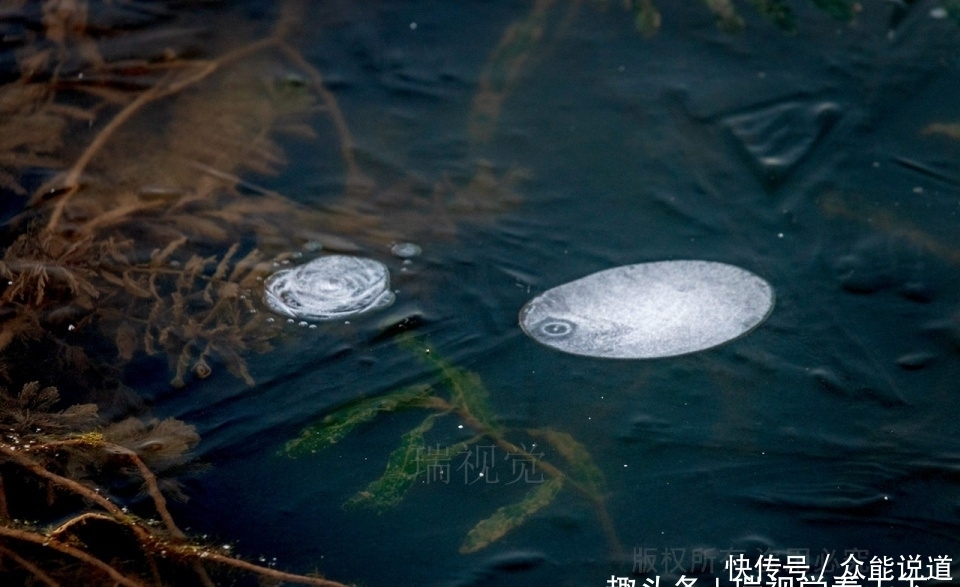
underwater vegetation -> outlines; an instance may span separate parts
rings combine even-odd
[[[333,586],[340,583],[250,563],[184,534],[169,515],[166,498],[186,499],[174,479],[199,439],[189,423],[143,419],[147,406],[124,382],[129,370],[166,362],[173,388],[196,387],[218,368],[253,386],[246,354],[270,351],[283,326],[261,299],[266,278],[317,250],[356,251],[424,237],[452,239],[463,216],[480,223],[517,199],[511,188],[523,173],[500,174],[480,161],[475,174],[462,181],[440,176],[432,185],[409,177],[394,178],[384,187],[359,168],[349,127],[323,77],[287,40],[308,5],[297,1],[274,4],[275,19],[269,27],[204,3],[64,1],[22,2],[2,2],[0,25],[3,35],[0,107],[0,193],[4,197],[0,298],[0,383],[5,389],[0,406],[8,431],[0,444],[0,567],[3,581],[47,584],[211,585],[240,572],[267,580]],[[287,162],[277,136],[330,145],[343,174],[344,196],[321,213],[240,176],[274,176]],[[369,210],[369,202],[388,202],[398,210],[388,221]]]
[[[400,503],[417,481],[449,479],[453,460],[462,453],[481,447],[496,447],[520,464],[520,470],[530,488],[519,502],[503,505],[468,531],[458,551],[464,554],[482,550],[525,523],[537,512],[550,505],[562,489],[570,489],[586,500],[594,509],[613,552],[620,552],[619,541],[604,502],[604,476],[586,448],[569,434],[547,428],[510,430],[499,423],[489,402],[490,394],[477,374],[446,362],[414,338],[404,337],[399,342],[435,369],[439,377],[438,385],[417,385],[342,405],[286,443],[283,453],[290,457],[303,458],[338,443],[357,427],[380,416],[406,410],[422,410],[428,412],[423,421],[401,436],[399,446],[389,455],[383,474],[349,499],[345,505],[383,511]],[[428,443],[428,435],[438,418],[457,417],[470,432],[469,437],[448,444]],[[541,439],[553,454],[546,456],[517,439],[529,440],[533,447]],[[476,474],[486,473],[482,462]]]
[[[192,541],[180,530],[167,509],[165,494],[182,499],[176,480],[168,476],[187,461],[187,452],[200,440],[193,427],[173,419],[145,421],[132,417],[104,426],[100,424],[96,404],[75,404],[60,412],[50,409],[60,400],[57,390],[31,381],[16,393],[0,389],[0,423],[5,431],[0,449],[0,553],[3,557],[3,576],[10,581],[19,576],[24,584],[113,584],[134,587],[180,582],[213,585],[210,567],[250,573],[272,580],[333,587],[342,584],[315,577],[300,576],[253,564],[224,554],[213,545]],[[152,508],[124,506],[118,497],[144,491]]]

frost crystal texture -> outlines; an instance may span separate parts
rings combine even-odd
[[[280,314],[304,320],[334,320],[389,306],[395,299],[389,288],[389,272],[383,264],[370,259],[338,255],[323,256],[304,265],[276,272],[266,280],[265,300],[270,309]]]
[[[710,348],[739,337],[762,323],[773,309],[775,293],[767,282],[744,269],[717,262],[685,260],[636,264],[601,271],[546,291],[527,303],[520,312],[520,324],[528,336],[545,345],[571,354],[612,358],[654,358],[680,355]]]

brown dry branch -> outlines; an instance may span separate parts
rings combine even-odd
[[[489,217],[517,201],[512,189],[517,173],[499,177],[483,165],[463,189],[442,178],[430,192],[421,181],[400,180],[392,188],[377,191],[354,157],[354,141],[345,116],[320,73],[284,38],[304,8],[303,2],[283,2],[277,24],[268,36],[230,47],[218,56],[199,58],[164,55],[163,59],[111,63],[104,53],[80,47],[90,39],[82,6],[50,8],[46,26],[57,51],[46,54],[42,70],[51,78],[31,77],[0,87],[0,113],[16,123],[39,117],[45,133],[26,132],[18,144],[0,145],[0,172],[11,174],[29,163],[64,169],[35,190],[28,208],[11,227],[22,230],[0,260],[0,273],[9,283],[0,293],[0,303],[11,306],[18,317],[0,324],[0,349],[15,339],[53,337],[59,344],[65,334],[94,324],[115,345],[120,363],[134,359],[139,352],[167,354],[175,386],[185,386],[191,374],[204,379],[220,364],[248,384],[254,381],[243,357],[249,350],[264,351],[280,330],[256,312],[255,293],[282,253],[312,239],[337,248],[350,241],[382,246],[394,241],[453,235],[459,220]],[[346,195],[339,205],[320,213],[305,210],[284,197],[243,179],[240,172],[275,173],[286,160],[271,136],[283,130],[316,134],[308,119],[321,112],[328,120],[345,167]],[[59,78],[58,61],[85,64],[84,75]],[[93,104],[83,108],[69,103],[78,94],[86,94]],[[60,329],[51,333],[49,314],[56,314]],[[146,260],[144,250],[162,251]],[[91,128],[81,133],[77,121]]]
[[[131,587],[146,587],[147,584],[137,579],[129,577],[118,571],[110,565],[94,557],[83,550],[61,542],[38,531],[33,531],[0,525],[0,536],[16,540],[40,545],[75,559],[92,567],[102,572],[119,584]],[[31,564],[31,568],[37,566]]]
[[[166,584],[165,575],[171,572],[170,566],[192,570],[200,584],[214,585],[206,570],[212,565],[252,573],[267,579],[328,587],[338,587],[340,583],[318,578],[292,574],[223,555],[203,545],[191,542],[175,523],[166,505],[160,482],[148,463],[162,465],[183,460],[188,450],[199,440],[193,428],[175,420],[144,422],[130,419],[98,431],[93,428],[95,411],[88,407],[76,406],[55,413],[49,410],[58,400],[58,390],[31,382],[15,395],[0,389],[0,425],[6,432],[0,446],[0,464],[16,468],[57,491],[50,493],[54,504],[78,498],[89,505],[45,528],[21,524],[7,512],[0,521],[0,540],[0,549],[17,553],[11,560],[44,584],[78,583],[73,564],[60,564],[49,555],[23,552],[14,545],[18,543],[30,543],[79,563],[91,577],[100,573],[121,585],[147,585],[144,576],[151,576],[154,584]],[[111,498],[106,490],[92,481],[112,463],[133,465],[133,475],[140,477],[160,525],[130,513]],[[129,561],[122,563],[100,559],[95,553],[95,542],[84,541],[84,528],[92,524],[106,524],[127,532],[134,538],[142,556],[142,567]],[[6,507],[18,512],[30,498],[0,485],[0,496]],[[40,558],[44,568],[35,560],[30,561],[31,556]]]
[[[273,31],[259,38],[242,27],[216,27],[231,37],[210,42],[220,53],[198,56],[187,51],[191,28],[179,20],[156,32],[175,40],[162,50],[135,51],[137,35],[93,23],[92,0],[41,0],[41,13],[16,54],[21,78],[0,88],[0,189],[25,197],[25,210],[7,226],[6,246],[0,261],[0,379],[15,389],[31,370],[13,358],[22,354],[49,357],[63,378],[94,395],[103,366],[118,368],[142,355],[166,355],[175,387],[207,377],[219,366],[250,385],[254,381],[244,356],[268,350],[281,329],[257,301],[264,277],[294,259],[298,245],[317,239],[327,248],[349,250],[430,236],[449,237],[461,219],[489,217],[516,199],[512,187],[519,174],[499,174],[484,165],[462,188],[446,178],[433,182],[404,178],[381,190],[359,167],[347,118],[321,75],[286,38],[307,5],[299,0],[283,2]],[[338,583],[261,568],[191,543],[175,524],[165,500],[179,489],[162,475],[174,469],[197,440],[192,428],[176,421],[146,422],[131,418],[96,431],[96,406],[83,403],[52,413],[57,391],[30,383],[16,395],[0,389],[0,475],[0,535],[18,568],[39,583],[57,584],[60,570],[77,565],[99,581],[133,585],[164,582],[171,558],[203,585],[213,585],[205,570],[211,562],[251,572],[268,579],[334,587]],[[313,140],[324,125],[343,162],[346,190],[339,206],[312,212],[243,176],[276,174],[287,161],[274,136],[285,131]],[[130,514],[105,495],[102,474],[118,470],[123,478],[140,480],[160,527]],[[140,562],[105,561],[84,542],[85,528],[106,526],[130,534],[139,546]],[[24,507],[18,487],[24,478],[40,486],[49,506],[76,509],[47,528],[23,526],[13,521]],[[116,346],[115,358],[88,355],[105,340]],[[132,50],[119,60],[106,41],[122,41]],[[10,14],[26,9],[27,3],[15,1],[3,5]],[[37,558],[57,563],[41,571]],[[383,211],[399,211],[387,220]]]
[[[161,59],[110,63],[98,47],[99,39],[90,24],[87,2],[43,1],[41,22],[20,52],[22,79],[0,87],[0,120],[7,131],[0,138],[0,187],[23,194],[20,177],[27,168],[64,169],[35,190],[26,210],[9,228],[19,231],[0,261],[0,274],[8,283],[0,289],[0,306],[15,316],[0,323],[0,350],[15,340],[63,339],[64,331],[51,332],[49,316],[70,332],[92,322],[113,333],[121,360],[130,360],[141,346],[148,352],[167,351],[176,370],[174,381],[182,385],[187,367],[201,375],[210,374],[209,357],[217,354],[235,376],[253,382],[241,354],[249,348],[266,349],[265,340],[276,333],[249,317],[255,307],[242,289],[257,285],[243,279],[264,275],[269,267],[228,263],[236,247],[210,267],[198,260],[210,259],[210,245],[244,239],[254,224],[271,225],[272,235],[282,234],[296,207],[279,197],[269,199],[275,211],[273,222],[263,216],[230,214],[230,200],[240,199],[238,168],[271,171],[284,162],[281,150],[267,137],[276,126],[299,128],[314,107],[310,95],[290,95],[257,78],[277,63],[263,58],[252,68],[251,60],[280,42],[303,3],[285,3],[272,35],[238,45],[211,59],[189,59],[164,53]],[[141,126],[154,123],[158,114],[168,121],[166,133],[145,139]],[[164,253],[144,263],[140,250],[154,246]],[[208,306],[198,309],[192,299],[197,283]],[[72,104],[81,93],[90,96],[83,107]],[[11,14],[26,7],[17,3],[6,7]],[[77,121],[92,128],[94,133],[78,128]]]
[[[239,44],[212,58],[186,58],[179,52],[165,52],[162,57],[113,63],[90,26],[86,1],[43,0],[40,33],[31,32],[18,54],[21,80],[0,86],[0,123],[6,131],[0,139],[0,188],[25,196],[25,172],[51,177],[33,192],[24,212],[8,226],[9,243],[0,259],[0,353],[0,373],[10,384],[24,374],[11,368],[13,352],[57,356],[65,374],[96,363],[79,344],[100,332],[115,342],[119,361],[131,361],[139,352],[167,354],[174,368],[174,383],[182,386],[190,370],[199,378],[209,376],[217,358],[235,376],[253,384],[243,356],[247,350],[265,351],[278,331],[253,301],[253,291],[284,256],[263,254],[247,235],[273,238],[277,248],[290,248],[289,225],[304,212],[278,194],[252,188],[239,172],[274,173],[286,160],[270,136],[281,129],[310,136],[306,118],[317,112],[336,113],[335,126],[344,138],[345,124],[331,93],[319,86],[315,93],[263,76],[281,59],[306,64],[291,48],[276,49],[303,3],[285,2],[277,26],[268,37]],[[52,411],[59,397],[55,389],[30,383],[14,394],[0,388],[0,571],[43,584],[88,584],[155,585],[180,583],[186,572],[198,584],[213,586],[208,570],[229,568],[269,580],[335,587],[340,583],[261,567],[191,542],[176,524],[167,506],[167,495],[179,495],[176,485],[158,476],[184,462],[184,455],[198,440],[193,428],[174,420],[143,422],[132,418],[96,431],[97,409],[89,403]],[[103,475],[139,480],[158,523],[131,514],[108,495]],[[136,556],[105,554],[89,533],[121,533],[134,539]],[[50,525],[17,523],[28,511],[50,512]],[[155,128],[159,119],[166,132],[144,135],[143,127]],[[5,11],[23,10],[26,4],[6,3]],[[351,148],[342,149],[349,168],[353,168]]]

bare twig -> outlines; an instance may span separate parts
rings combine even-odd
[[[218,553],[206,550],[195,550],[188,547],[174,548],[179,554],[199,560],[205,560],[247,571],[272,579],[319,587],[348,587],[344,584],[339,582],[321,578],[293,574],[257,565],[235,558],[222,555]]]
[[[82,551],[59,541],[60,536],[76,525],[93,519],[116,523],[132,531],[141,545],[156,579],[160,583],[160,575],[151,554],[164,549],[189,562],[204,586],[211,587],[215,586],[202,564],[210,562],[257,574],[266,578],[320,587],[347,587],[343,584],[332,580],[289,573],[243,561],[189,543],[184,533],[176,526],[167,508],[155,476],[135,452],[116,444],[82,438],[75,438],[60,441],[51,441],[35,447],[29,452],[15,450],[11,447],[0,445],[0,454],[38,476],[91,501],[103,508],[108,513],[84,512],[64,522],[47,534],[0,526],[0,535],[41,544],[106,571],[106,566],[125,581],[110,575],[123,585],[142,585]],[[101,449],[110,454],[117,455],[133,463],[142,477],[156,509],[173,541],[157,536],[153,529],[126,513],[112,502],[95,491],[70,479],[47,470],[29,456],[33,452],[67,446],[83,446]]]
[[[147,584],[137,579],[124,575],[108,564],[84,551],[39,533],[0,525],[0,536],[36,544],[49,548],[78,560],[96,568],[105,573],[117,583],[129,587],[147,587]]]
[[[153,501],[154,506],[168,530],[174,538],[183,540],[187,537],[176,525],[166,506],[166,501],[159,488],[156,477],[135,452],[124,447],[110,443],[105,443],[104,447],[109,451],[123,456],[132,462],[137,468]]]
[[[115,519],[107,515],[97,512],[86,512],[69,519],[53,530],[49,532],[49,536],[56,538],[74,526],[85,522],[92,519],[111,522],[118,522]]]

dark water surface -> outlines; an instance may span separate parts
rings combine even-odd
[[[935,127],[960,120],[960,35],[954,22],[930,16],[940,3],[919,1],[905,7],[868,2],[850,25],[798,1],[796,32],[783,32],[739,2],[745,29],[726,33],[703,3],[661,2],[661,30],[646,38],[620,3],[316,2],[295,43],[324,76],[354,136],[359,165],[381,185],[411,176],[427,195],[435,182],[468,183],[478,168],[517,178],[509,205],[473,200],[448,231],[409,231],[423,253],[406,264],[385,249],[360,251],[389,265],[398,299],[392,308],[342,324],[297,327],[271,353],[251,358],[254,388],[219,372],[183,393],[157,388],[154,411],[195,424],[203,440],[196,453],[210,468],[187,481],[189,500],[174,512],[192,532],[228,542],[237,553],[358,585],[604,585],[612,575],[675,584],[680,575],[723,578],[726,554],[808,553],[810,564],[857,549],[863,562],[874,556],[960,556],[960,359],[960,142]],[[518,528],[478,553],[457,552],[468,531],[498,508],[519,501],[537,478],[521,479],[500,448],[488,479],[464,478],[464,454],[453,459],[448,483],[418,481],[396,507],[382,512],[341,506],[381,474],[391,452],[424,415],[415,411],[383,415],[323,451],[293,459],[281,454],[285,443],[343,403],[418,383],[442,384],[434,368],[394,336],[403,320],[421,348],[481,377],[498,421],[512,430],[548,428],[569,434],[587,449],[605,478],[605,503],[621,550],[613,549],[592,503],[568,488]],[[516,313],[534,294],[614,265],[671,259],[702,259],[739,265],[771,282],[778,301],[770,320],[748,336],[700,354],[650,361],[602,360],[559,354],[523,336]],[[344,168],[325,145],[290,142],[290,164],[280,177],[255,180],[320,210],[343,204]],[[434,214],[402,215],[387,192],[364,205],[369,213],[426,228],[442,222]],[[463,434],[457,417],[439,418],[426,441],[449,442]],[[500,111],[477,114],[484,84],[495,89]],[[544,461],[563,462],[552,447],[540,443]],[[518,432],[514,442],[537,442]]]

